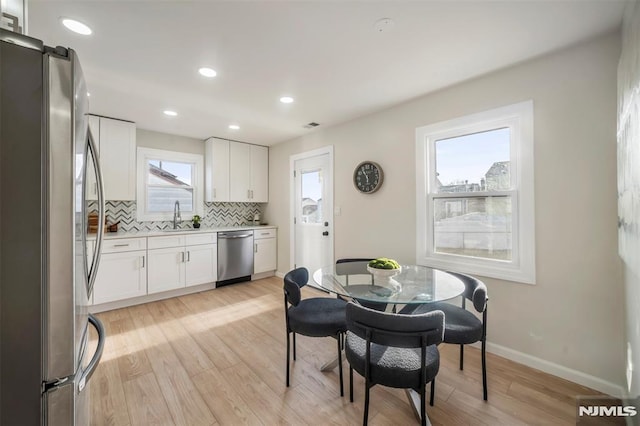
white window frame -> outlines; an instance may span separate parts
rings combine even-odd
[[[151,148],[139,147],[137,151],[137,221],[164,221],[173,220],[173,211],[170,212],[152,213],[146,211],[147,202],[148,166],[150,160],[156,160],[189,163],[194,166],[192,180],[194,213],[181,214],[182,221],[190,221],[195,214],[202,215],[203,207],[203,188],[204,178],[203,155],[155,149]]]
[[[456,272],[460,272],[535,285],[534,149],[533,126],[533,100],[519,103],[421,127],[416,129],[416,161],[417,251],[416,258],[418,264]],[[435,252],[434,247],[434,198],[458,198],[492,196],[507,195],[511,197],[512,207],[512,261],[506,261]],[[510,155],[511,189],[504,191],[471,192],[463,193],[437,193],[436,186],[435,141],[493,130],[506,127],[511,129]]]

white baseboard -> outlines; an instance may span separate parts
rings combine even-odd
[[[185,287],[173,290],[157,293],[126,299],[100,304],[92,305],[88,307],[90,313],[97,313],[151,302],[185,295],[215,289],[215,283],[208,283],[200,285]]]
[[[278,271],[277,272],[276,270],[275,275],[280,278],[284,278],[285,274],[285,273]]]
[[[619,385],[579,371],[505,347],[493,343],[487,342],[487,352],[498,355],[510,360],[542,371],[607,394],[616,397],[624,397],[625,393],[624,388]],[[480,347],[479,343],[472,346]]]

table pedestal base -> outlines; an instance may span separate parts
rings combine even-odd
[[[410,406],[417,420],[420,421],[420,405],[421,401],[420,394],[412,389],[405,389],[405,393],[407,397]],[[324,364],[320,367],[320,371],[324,372],[331,371],[338,366],[338,357],[335,357]],[[431,423],[425,409],[426,421],[426,425],[431,426]]]
[[[408,401],[417,420],[419,421],[421,420],[420,415],[420,405],[421,401],[420,394],[412,389],[405,389],[405,393],[407,397]],[[431,423],[425,409],[426,423],[427,426],[431,426]]]
[[[328,361],[320,367],[320,371],[325,372],[330,371],[334,369],[338,366],[338,358],[336,355],[336,357]]]

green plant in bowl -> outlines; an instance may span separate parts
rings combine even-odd
[[[379,269],[388,270],[399,269],[401,268],[400,264],[396,261],[392,259],[381,257],[383,258],[378,258],[373,260],[368,263],[368,266],[372,268]]]
[[[200,227],[201,217],[198,215],[193,215],[192,217],[192,221],[194,228],[198,228]]]

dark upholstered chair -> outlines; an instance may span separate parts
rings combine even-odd
[[[336,260],[336,266],[335,270],[337,275],[346,275],[346,285],[349,286],[349,275],[371,275],[362,263],[354,263],[357,262],[368,262],[374,259],[370,258],[344,258]],[[383,302],[376,302],[357,299],[360,304],[375,310],[384,311],[386,310],[387,304]],[[373,276],[370,276],[370,284],[373,284]]]
[[[483,397],[486,402],[488,396],[486,370],[486,334],[488,297],[486,285],[481,281],[471,276],[457,273],[451,273],[463,281],[465,285],[461,307],[445,302],[431,303],[414,306],[408,305],[399,312],[416,314],[439,310],[445,312],[445,324],[444,343],[460,344],[460,370],[463,370],[464,350],[464,345],[481,341],[482,376],[483,380]],[[476,311],[482,314],[482,320],[478,319],[474,314],[466,309],[466,300],[471,301]]]
[[[340,382],[340,395],[344,396],[343,387],[342,360],[341,353],[342,336],[346,331],[346,325],[345,312],[346,302],[340,299],[320,297],[316,298],[301,299],[301,288],[307,284],[309,276],[307,268],[301,267],[287,273],[284,278],[284,297],[287,340],[286,386],[289,387],[290,359],[290,334],[293,334],[293,359],[296,360],[296,333],[312,337],[333,337],[337,339],[338,359]]]
[[[419,392],[421,397],[420,413],[422,424],[426,425],[425,404],[426,383],[434,381],[439,369],[439,353],[436,345],[442,342],[444,327],[444,313],[437,311],[415,315],[404,315],[377,311],[350,302],[346,307],[347,331],[345,353],[350,366],[349,376],[350,380],[350,399],[353,403],[353,369],[365,378],[365,403],[363,424],[366,425],[368,421],[369,395],[371,387],[377,384],[397,388],[413,389]]]

